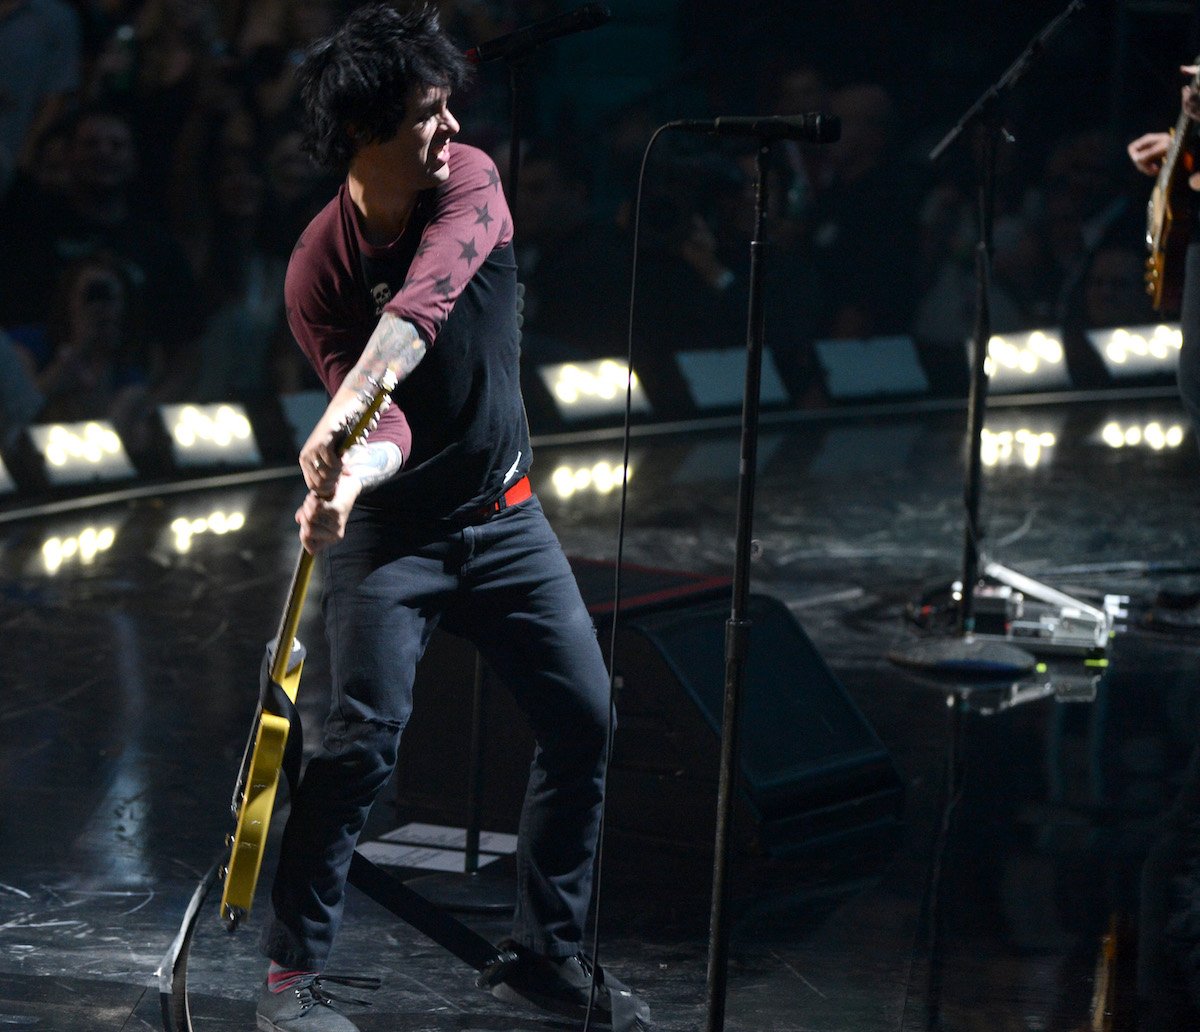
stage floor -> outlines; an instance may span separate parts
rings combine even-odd
[[[888,749],[905,787],[903,823],[893,834],[854,837],[783,862],[738,861],[726,1028],[748,1032],[880,1032],[903,1029],[1075,1031],[1088,1023],[1102,936],[1116,927],[1118,1000],[1132,988],[1133,926],[1140,926],[1143,962],[1152,966],[1153,920],[1183,864],[1176,831],[1189,820],[1166,821],[1196,740],[1200,630],[1200,463],[1177,404],[1159,399],[992,408],[983,499],[984,549],[992,559],[1094,602],[1107,594],[1131,596],[1130,618],[1108,646],[1106,669],[1066,657],[1021,685],[974,686],[904,671],[886,660],[888,649],[914,641],[905,606],[960,571],[963,534],[962,411],[820,418],[765,426],[760,448],[753,589],[784,601]],[[292,476],[0,523],[0,774],[0,1027],[46,1031],[161,1028],[156,972],[194,887],[229,831],[227,803],[255,703],[262,645],[273,636],[296,553],[293,513],[303,493]],[[708,903],[707,863],[624,838],[606,853],[601,959],[650,1000],[658,1029],[676,1032],[704,1027]],[[727,577],[732,570],[738,441],[734,430],[637,437],[632,448],[626,560],[646,566]],[[349,1011],[363,1030],[559,1030],[569,1023],[519,1012],[474,988],[470,970],[353,891],[332,969],[385,979],[368,1008]],[[569,556],[609,562],[615,553],[618,493],[597,491],[621,457],[618,443],[539,447],[533,482]],[[264,966],[255,949],[266,900],[234,936],[225,935],[211,902],[192,953],[190,1006],[197,1031],[249,1029]],[[306,728],[323,712],[324,646],[313,602],[299,631],[311,654],[300,693]],[[945,849],[937,848],[952,731],[961,773]],[[384,794],[364,839],[376,839],[408,818],[392,794]],[[493,939],[506,933],[502,916],[467,918]],[[935,860],[942,874],[932,907],[928,888]],[[1179,986],[1159,964],[1160,993]]]

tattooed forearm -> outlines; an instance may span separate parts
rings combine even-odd
[[[370,391],[374,384],[378,384],[387,370],[393,372],[398,382],[404,380],[416,367],[425,355],[426,345],[413,324],[395,315],[385,312],[381,317],[358,362],[347,377],[344,385],[358,392]]]
[[[370,442],[354,446],[345,453],[344,460],[344,471],[360,481],[363,491],[367,491],[392,478],[401,470],[403,459],[400,448],[392,442]]]

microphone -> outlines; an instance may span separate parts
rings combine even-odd
[[[556,38],[592,29],[605,23],[612,16],[609,9],[604,3],[590,3],[582,7],[548,18],[468,49],[465,53],[467,60],[476,64],[498,59],[515,59]]]
[[[840,117],[817,112],[803,114],[787,116],[728,116],[707,120],[682,120],[669,123],[667,127],[687,131],[710,133],[721,136],[743,136],[756,137],[765,141],[788,139],[819,143],[829,143],[838,140],[841,134]]]

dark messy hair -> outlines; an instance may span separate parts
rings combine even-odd
[[[310,46],[297,72],[305,113],[305,149],[321,167],[341,175],[361,145],[391,140],[404,120],[407,97],[412,87],[457,88],[467,79],[468,66],[465,57],[441,30],[436,7],[423,2],[402,13],[385,3],[370,3],[355,10],[338,30]]]

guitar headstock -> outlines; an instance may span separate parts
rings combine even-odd
[[[377,424],[379,418],[391,403],[391,394],[398,382],[396,375],[388,369],[378,381],[368,377],[368,388],[359,394],[359,401],[354,410],[347,415],[339,432],[338,454],[343,454],[350,448],[365,441],[369,433]]]

